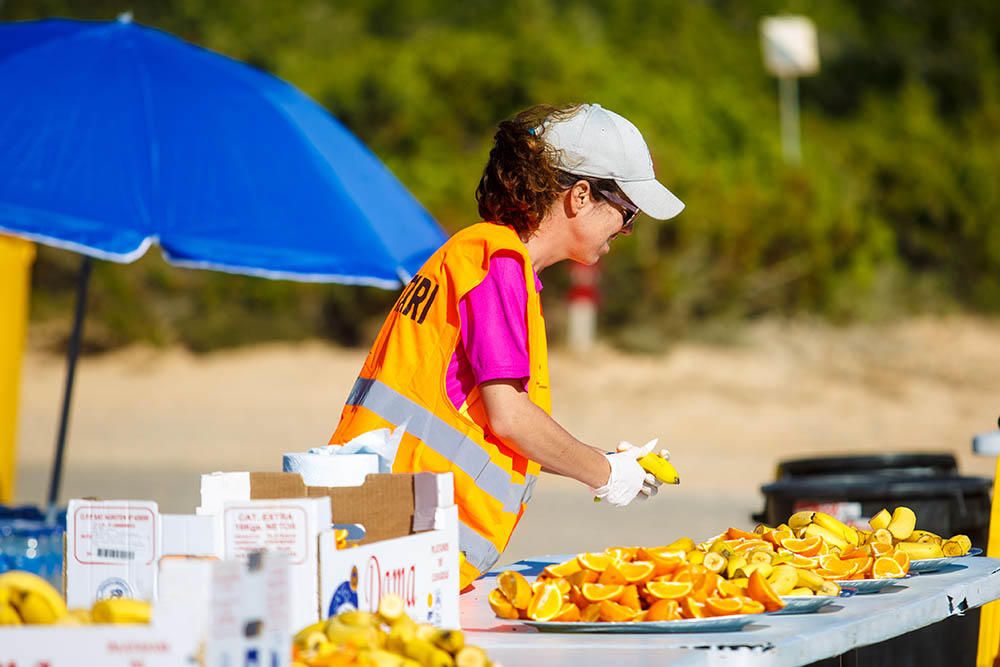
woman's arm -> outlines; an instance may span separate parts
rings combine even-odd
[[[513,380],[497,380],[482,383],[479,388],[492,432],[519,453],[537,462],[546,470],[575,479],[592,488],[603,487],[609,480],[611,469],[607,459],[601,451],[576,439],[544,411],[531,401],[520,382]]]

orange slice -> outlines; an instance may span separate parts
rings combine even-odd
[[[598,572],[603,572],[611,562],[611,558],[607,554],[591,553],[582,553],[577,556],[577,560],[580,566],[585,569]]]
[[[908,553],[902,550],[898,550],[893,553],[892,558],[898,563],[905,574],[909,572],[910,568],[910,558]]]
[[[725,533],[727,539],[734,540],[739,539],[756,540],[761,539],[761,535],[756,533],[742,530],[731,526]]]
[[[693,590],[691,594],[697,601],[703,602],[709,597],[716,596],[718,583],[722,579],[717,573],[710,571],[695,576],[693,583]]]
[[[613,561],[607,566],[601,574],[598,580],[598,584],[613,585],[623,585],[629,582],[628,580],[619,568],[619,562]]]
[[[581,620],[581,613],[579,607],[570,602],[564,603],[557,616],[556,616],[551,620],[558,622],[575,622]]]
[[[523,575],[518,572],[512,571],[504,571],[498,578],[498,587],[510,602],[516,609],[526,609],[531,601],[533,592],[530,585]]]
[[[600,577],[600,573],[591,570],[581,569],[580,571],[569,576],[568,579],[572,585],[580,587],[585,583],[596,583]]]
[[[870,542],[869,546],[874,557],[891,556],[894,551],[894,547],[890,544],[879,542]]]
[[[815,556],[820,553],[824,541],[818,536],[811,536],[804,538],[798,538],[792,537],[784,539],[780,543],[782,547],[802,556]]]
[[[704,618],[706,615],[703,603],[697,601],[690,597],[684,597],[680,602],[681,612],[682,618]]]
[[[639,597],[637,585],[629,585],[625,587],[624,592],[618,602],[622,605],[630,608],[638,612],[642,610],[642,605]]]
[[[622,562],[630,562],[635,558],[638,548],[634,547],[609,547],[604,552],[614,560]]]
[[[582,586],[581,591],[584,598],[589,602],[593,603],[608,600],[617,601],[624,593],[625,587],[622,585],[606,585],[589,583]]]
[[[902,578],[906,573],[898,562],[893,557],[883,556],[875,560],[872,571],[872,579],[889,579]]]
[[[816,558],[806,556],[788,551],[791,555],[791,560],[788,561],[789,564],[799,569],[814,569],[818,567],[818,562]]]
[[[747,589],[749,597],[763,604],[766,611],[776,611],[781,609],[786,605],[777,594],[776,594],[766,578],[761,575],[760,571],[756,570],[750,575]]]
[[[843,560],[838,556],[834,554],[829,554],[819,557],[820,568],[836,573],[840,574],[842,578],[846,578],[852,575],[857,571],[859,563],[851,560]]]
[[[872,556],[865,556],[867,557],[851,559],[852,561],[857,563],[857,567],[854,573],[854,575],[860,574],[865,576],[869,575],[875,560]]]
[[[641,584],[653,578],[655,571],[655,566],[652,562],[646,561],[633,561],[626,563],[622,563],[618,568],[628,583],[633,584]]]
[[[681,582],[669,582],[651,581],[646,584],[646,591],[649,596],[658,600],[675,600],[687,597],[692,591],[694,587],[693,583],[689,581]]]
[[[824,568],[818,568],[813,571],[823,578],[830,581],[834,581],[849,578],[850,575],[845,576],[838,572],[831,571]]]
[[[749,597],[743,597],[741,600],[743,604],[739,614],[754,614],[763,613],[766,611],[763,604]]]
[[[686,562],[686,555],[682,552],[660,552],[650,549],[640,548],[637,554],[636,559],[654,563],[654,576],[659,576],[672,573]]]
[[[543,570],[545,574],[553,578],[568,577],[581,571],[582,567],[577,559],[574,558],[562,563],[550,565]]]
[[[846,560],[848,559],[865,558],[870,556],[870,551],[866,544],[866,546],[862,546],[854,547],[841,554],[841,558]]]
[[[743,601],[739,598],[723,598],[712,596],[705,599],[705,610],[709,615],[716,616],[726,616],[740,613],[743,606]]]
[[[600,602],[599,612],[601,620],[609,622],[626,622],[633,621],[639,613],[639,612],[628,607],[609,600],[605,600]]]
[[[600,603],[592,603],[583,609],[581,613],[581,622],[596,622],[600,620]]]
[[[707,568],[700,564],[690,564],[679,567],[674,573],[672,579],[674,581],[693,581],[697,576],[709,571]]]
[[[510,602],[498,587],[490,592],[488,598],[488,602],[491,608],[498,617],[505,619],[518,619],[519,615],[518,611]]]
[[[536,621],[549,621],[556,617],[561,611],[563,607],[563,601],[562,594],[557,586],[553,584],[545,584],[532,598],[527,608],[526,613],[527,617]]]
[[[764,549],[768,551],[772,550],[773,544],[759,538],[750,540],[743,541],[733,546],[733,551],[737,553],[744,553],[759,549]]]
[[[676,600],[670,599],[657,600],[646,612],[645,621],[670,621],[680,619],[680,605]]]
[[[718,583],[717,589],[722,596],[729,597],[741,597],[746,595],[746,587],[728,580],[720,580]]]

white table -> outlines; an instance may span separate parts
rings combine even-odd
[[[475,583],[475,590],[460,596],[461,620],[468,642],[481,646],[506,667],[533,665],[549,667],[625,667],[655,665],[746,665],[776,667],[801,665],[842,654],[916,630],[1000,598],[1000,559],[967,558],[938,572],[915,575],[875,594],[841,598],[814,614],[762,616],[739,632],[675,634],[560,634],[539,632],[529,626],[495,617],[485,598],[496,585],[496,575],[507,568],[522,571],[530,580],[546,564],[567,560],[571,555],[542,556],[497,569]]]

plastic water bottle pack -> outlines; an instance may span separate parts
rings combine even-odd
[[[56,513],[49,519],[37,508],[32,506],[12,507],[0,506],[0,572],[11,570],[22,570],[34,573],[46,579],[60,591],[62,586],[63,550],[63,537],[65,530],[65,510]]]

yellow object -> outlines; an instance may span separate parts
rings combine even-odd
[[[35,255],[34,245],[28,241],[8,236],[0,236],[0,308],[3,314],[3,324],[0,328],[0,504],[13,502],[16,464],[16,431],[21,367],[26,335],[29,305],[31,268]]]
[[[467,414],[455,409],[445,391],[445,374],[460,337],[459,301],[485,278],[493,255],[502,252],[515,254],[523,263],[527,292],[527,333],[531,373],[527,388],[528,398],[548,414],[551,410],[545,326],[528,250],[512,229],[494,223],[477,223],[457,233],[428,260],[404,290],[386,320],[371,349],[343,411],[330,444],[341,444],[371,430],[409,424],[397,451],[392,471],[397,472],[453,472],[460,523],[460,548],[468,560],[460,565],[460,586],[464,588],[498,561],[525,509],[541,467],[489,433],[489,422],[477,387],[469,393]]]
[[[910,508],[903,506],[895,508],[887,529],[896,540],[904,541],[909,539],[915,528],[916,520],[915,514]]]
[[[91,611],[92,621],[97,624],[149,624],[151,617],[151,605],[148,601],[125,598],[109,598],[95,602]]]
[[[679,475],[675,467],[667,460],[657,454],[651,452],[638,459],[639,465],[648,472],[652,474],[663,483],[668,484],[680,484]]]
[[[67,615],[67,609],[61,594],[44,579],[32,573],[14,570],[0,574],[0,602],[15,610],[21,621],[26,624],[52,624],[58,622]],[[9,612],[4,609],[4,616],[11,621]]]

